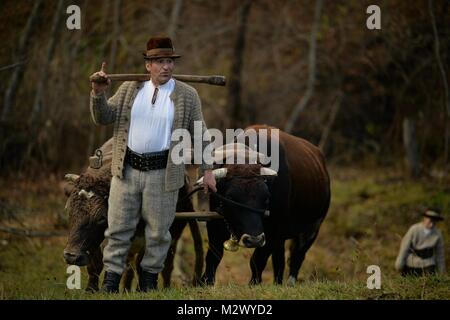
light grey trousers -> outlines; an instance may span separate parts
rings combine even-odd
[[[125,164],[123,179],[113,176],[110,189],[108,215],[108,227],[105,233],[107,243],[103,253],[103,260],[106,271],[122,274],[125,268],[127,257],[131,244],[131,239],[135,233],[137,225],[141,217],[146,222],[145,231],[145,240],[146,244],[145,253],[141,264],[142,270],[153,273],[159,273],[163,269],[166,256],[171,243],[171,237],[169,229],[175,217],[176,205],[179,190],[168,192],[164,190],[166,169],[143,171],[139,171]]]

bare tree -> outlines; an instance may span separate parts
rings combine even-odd
[[[113,10],[113,24],[112,37],[110,53],[109,62],[108,68],[110,73],[113,73],[116,67],[117,51],[120,34],[121,29],[120,24],[120,16],[121,0],[116,0],[114,1]]]
[[[317,35],[320,24],[321,12],[322,8],[323,0],[316,0],[315,7],[314,21],[310,36],[309,43],[308,70],[308,77],[307,88],[305,93],[295,107],[291,114],[285,127],[285,132],[291,133],[297,119],[308,103],[313,94],[316,75],[316,49]]]
[[[114,73],[116,66],[117,54],[118,44],[120,36],[121,27],[120,26],[120,18],[121,0],[115,0],[113,6],[113,27],[111,43],[110,54],[108,68],[108,73]],[[103,125],[100,130],[100,142],[102,143],[107,140],[107,135],[109,131],[109,128]]]
[[[46,88],[49,69],[50,64],[53,58],[54,53],[56,45],[58,39],[60,22],[61,22],[63,14],[63,10],[64,0],[59,0],[53,18],[50,35],[50,39],[47,50],[46,56],[42,66],[41,65],[40,73],[38,78],[36,92],[30,118],[30,123],[33,123],[35,119],[38,115],[41,110],[42,106],[42,99],[43,93]]]
[[[105,140],[101,141],[102,135],[102,130],[104,131],[107,129],[103,126],[99,129],[92,127],[88,137],[87,150],[86,152],[87,156],[90,156],[95,147],[96,143],[96,134],[100,131],[99,145],[103,144]],[[103,33],[107,34],[108,24],[108,19],[110,7],[110,1],[103,1],[102,13],[101,18],[99,22],[99,27]],[[106,48],[111,38],[108,36],[103,42],[100,51],[103,57],[106,55]]]
[[[20,38],[18,47],[16,55],[18,61],[22,61],[26,60],[27,53],[29,52],[31,41],[32,36],[36,30],[36,26],[43,1],[41,0],[36,0],[34,4],[33,8],[28,19],[25,27]],[[3,122],[6,118],[11,108],[14,103],[16,94],[24,73],[25,69],[25,64],[21,64],[16,68],[14,70],[4,96],[4,103],[2,112],[1,119]]]
[[[234,44],[233,57],[233,62],[228,83],[227,110],[231,110],[231,124],[234,126],[238,126],[242,123],[241,107],[241,81],[243,64],[243,60],[245,48],[245,38],[247,26],[247,22],[250,10],[252,4],[252,0],[246,0],[240,9],[238,20],[237,36]]]
[[[333,104],[332,105],[330,115],[327,123],[322,133],[321,138],[319,143],[319,147],[324,153],[325,151],[325,147],[328,140],[328,137],[335,120],[340,108],[343,97],[343,93],[339,92]]]
[[[416,123],[414,118],[407,116],[403,120],[403,140],[405,151],[406,156],[405,160],[408,170],[409,174],[414,178],[418,177],[420,173],[420,162],[418,149],[416,129]]]
[[[175,39],[179,21],[180,16],[182,11],[183,1],[184,0],[174,0],[174,1],[171,13],[169,24],[167,28],[167,34],[170,38]]]
[[[435,54],[439,69],[442,79],[444,90],[444,95],[445,101],[444,101],[446,112],[445,134],[444,141],[444,164],[448,164],[448,160],[450,137],[450,104],[449,87],[447,77],[442,61],[440,53],[440,44],[433,7],[433,0],[428,0],[428,7],[432,25],[433,29],[434,41],[434,48]]]

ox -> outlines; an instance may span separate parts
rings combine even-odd
[[[224,242],[226,247],[231,235],[231,241],[242,247],[255,248],[250,261],[250,266],[252,274],[250,284],[259,284],[269,256],[272,255],[274,278],[274,283],[282,284],[285,265],[285,240],[292,239],[288,284],[295,284],[298,274],[306,253],[317,237],[321,224],[327,213],[330,202],[330,181],[323,155],[319,149],[307,141],[280,131],[279,136],[279,169],[277,173],[267,168],[261,172],[261,164],[226,164],[218,166],[214,171],[217,181],[217,194],[210,195],[210,208],[224,215],[224,220],[207,221],[207,230],[209,241],[209,246],[206,258],[206,268],[201,280],[204,284],[214,285],[216,270],[223,256]],[[273,127],[256,125],[246,128],[255,130],[266,129],[270,133]],[[257,152],[262,141],[258,141]],[[201,178],[198,183],[202,183]]]
[[[65,192],[68,197],[66,204],[66,209],[69,215],[69,234],[67,244],[64,250],[64,259],[70,265],[87,266],[89,278],[86,290],[91,291],[98,291],[99,276],[103,268],[101,245],[104,239],[104,233],[107,227],[108,198],[110,187],[111,176],[112,138],[99,149],[97,157],[91,157],[90,165],[82,175],[67,174],[66,178],[71,183],[66,188]],[[162,272],[163,282],[165,287],[169,286],[176,246],[178,239],[188,222],[195,241],[196,255],[194,283],[197,282],[202,270],[203,257],[200,234],[196,220],[175,220],[171,227],[172,243],[165,262],[165,267]],[[127,267],[122,277],[123,288],[130,290],[134,273],[133,268],[140,274],[140,262],[143,256],[145,248],[144,243],[144,222],[140,221],[128,257]],[[189,190],[189,186],[186,179],[185,186],[179,190],[179,200],[177,204],[177,211],[194,211],[190,200],[185,198]]]

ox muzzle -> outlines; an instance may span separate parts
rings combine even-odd
[[[72,265],[82,266],[86,266],[89,262],[89,257],[87,253],[85,252],[76,252],[78,253],[71,252],[67,250],[64,250],[64,258],[67,264]]]
[[[253,248],[262,247],[264,246],[266,242],[264,233],[259,234],[261,235],[256,236],[252,236],[248,234],[243,234],[240,239],[239,244],[242,247],[249,248]]]

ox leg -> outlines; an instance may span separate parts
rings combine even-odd
[[[192,282],[193,286],[201,285],[201,278],[203,267],[204,260],[203,241],[197,220],[190,220],[189,223],[190,230],[193,238],[195,253],[195,260],[194,273]]]
[[[186,221],[181,221],[177,220],[173,222],[173,223],[170,229],[171,237],[172,235],[172,240],[171,245],[168,251],[165,262],[163,271],[161,273],[163,280],[163,286],[166,288],[170,287],[171,277],[174,267],[174,259],[175,257],[177,244],[185,227],[187,223]]]
[[[141,269],[140,264],[144,255],[145,251],[145,247],[143,241],[139,235],[132,240],[132,245],[128,253],[126,267],[123,273],[121,282],[124,290],[131,293],[133,279],[138,278],[141,273]],[[140,233],[139,227],[138,225],[138,229],[137,233]]]
[[[218,266],[223,256],[223,243],[230,238],[230,234],[227,229],[225,223],[222,221],[208,221],[207,224],[208,244],[208,249],[205,261],[206,262],[205,271],[201,278],[201,283],[207,285],[214,285],[216,272]]]
[[[251,279],[249,285],[255,285],[262,283],[262,273],[267,263],[269,257],[272,251],[272,244],[268,241],[265,246],[261,247],[255,249],[252,256],[250,260],[250,266],[252,273]]]
[[[86,288],[86,291],[91,292],[95,292],[99,290],[99,286],[98,286],[100,274],[103,268],[102,253],[100,246],[91,251],[90,254],[89,264],[87,265],[88,277],[88,284]]]
[[[290,267],[289,275],[288,284],[293,285],[296,283],[299,271],[303,262],[305,258],[306,253],[314,242],[318,234],[316,230],[314,232],[304,235],[303,234],[296,238],[291,242],[290,251],[291,251],[290,262],[289,269]]]
[[[123,290],[127,292],[131,292],[132,280],[133,282],[134,275],[134,271],[132,267],[133,259],[134,261],[133,256],[127,263],[126,269],[124,271],[122,276]]]
[[[281,285],[283,281],[283,276],[285,268],[285,253],[284,240],[281,240],[274,244],[273,248],[272,257],[272,261],[274,277],[274,284],[279,284]]]
[[[137,282],[137,292],[139,289],[139,277],[141,276],[142,272],[141,262],[144,256],[145,252],[145,246],[139,250],[139,251],[135,261],[135,266],[137,273],[138,277]]]

